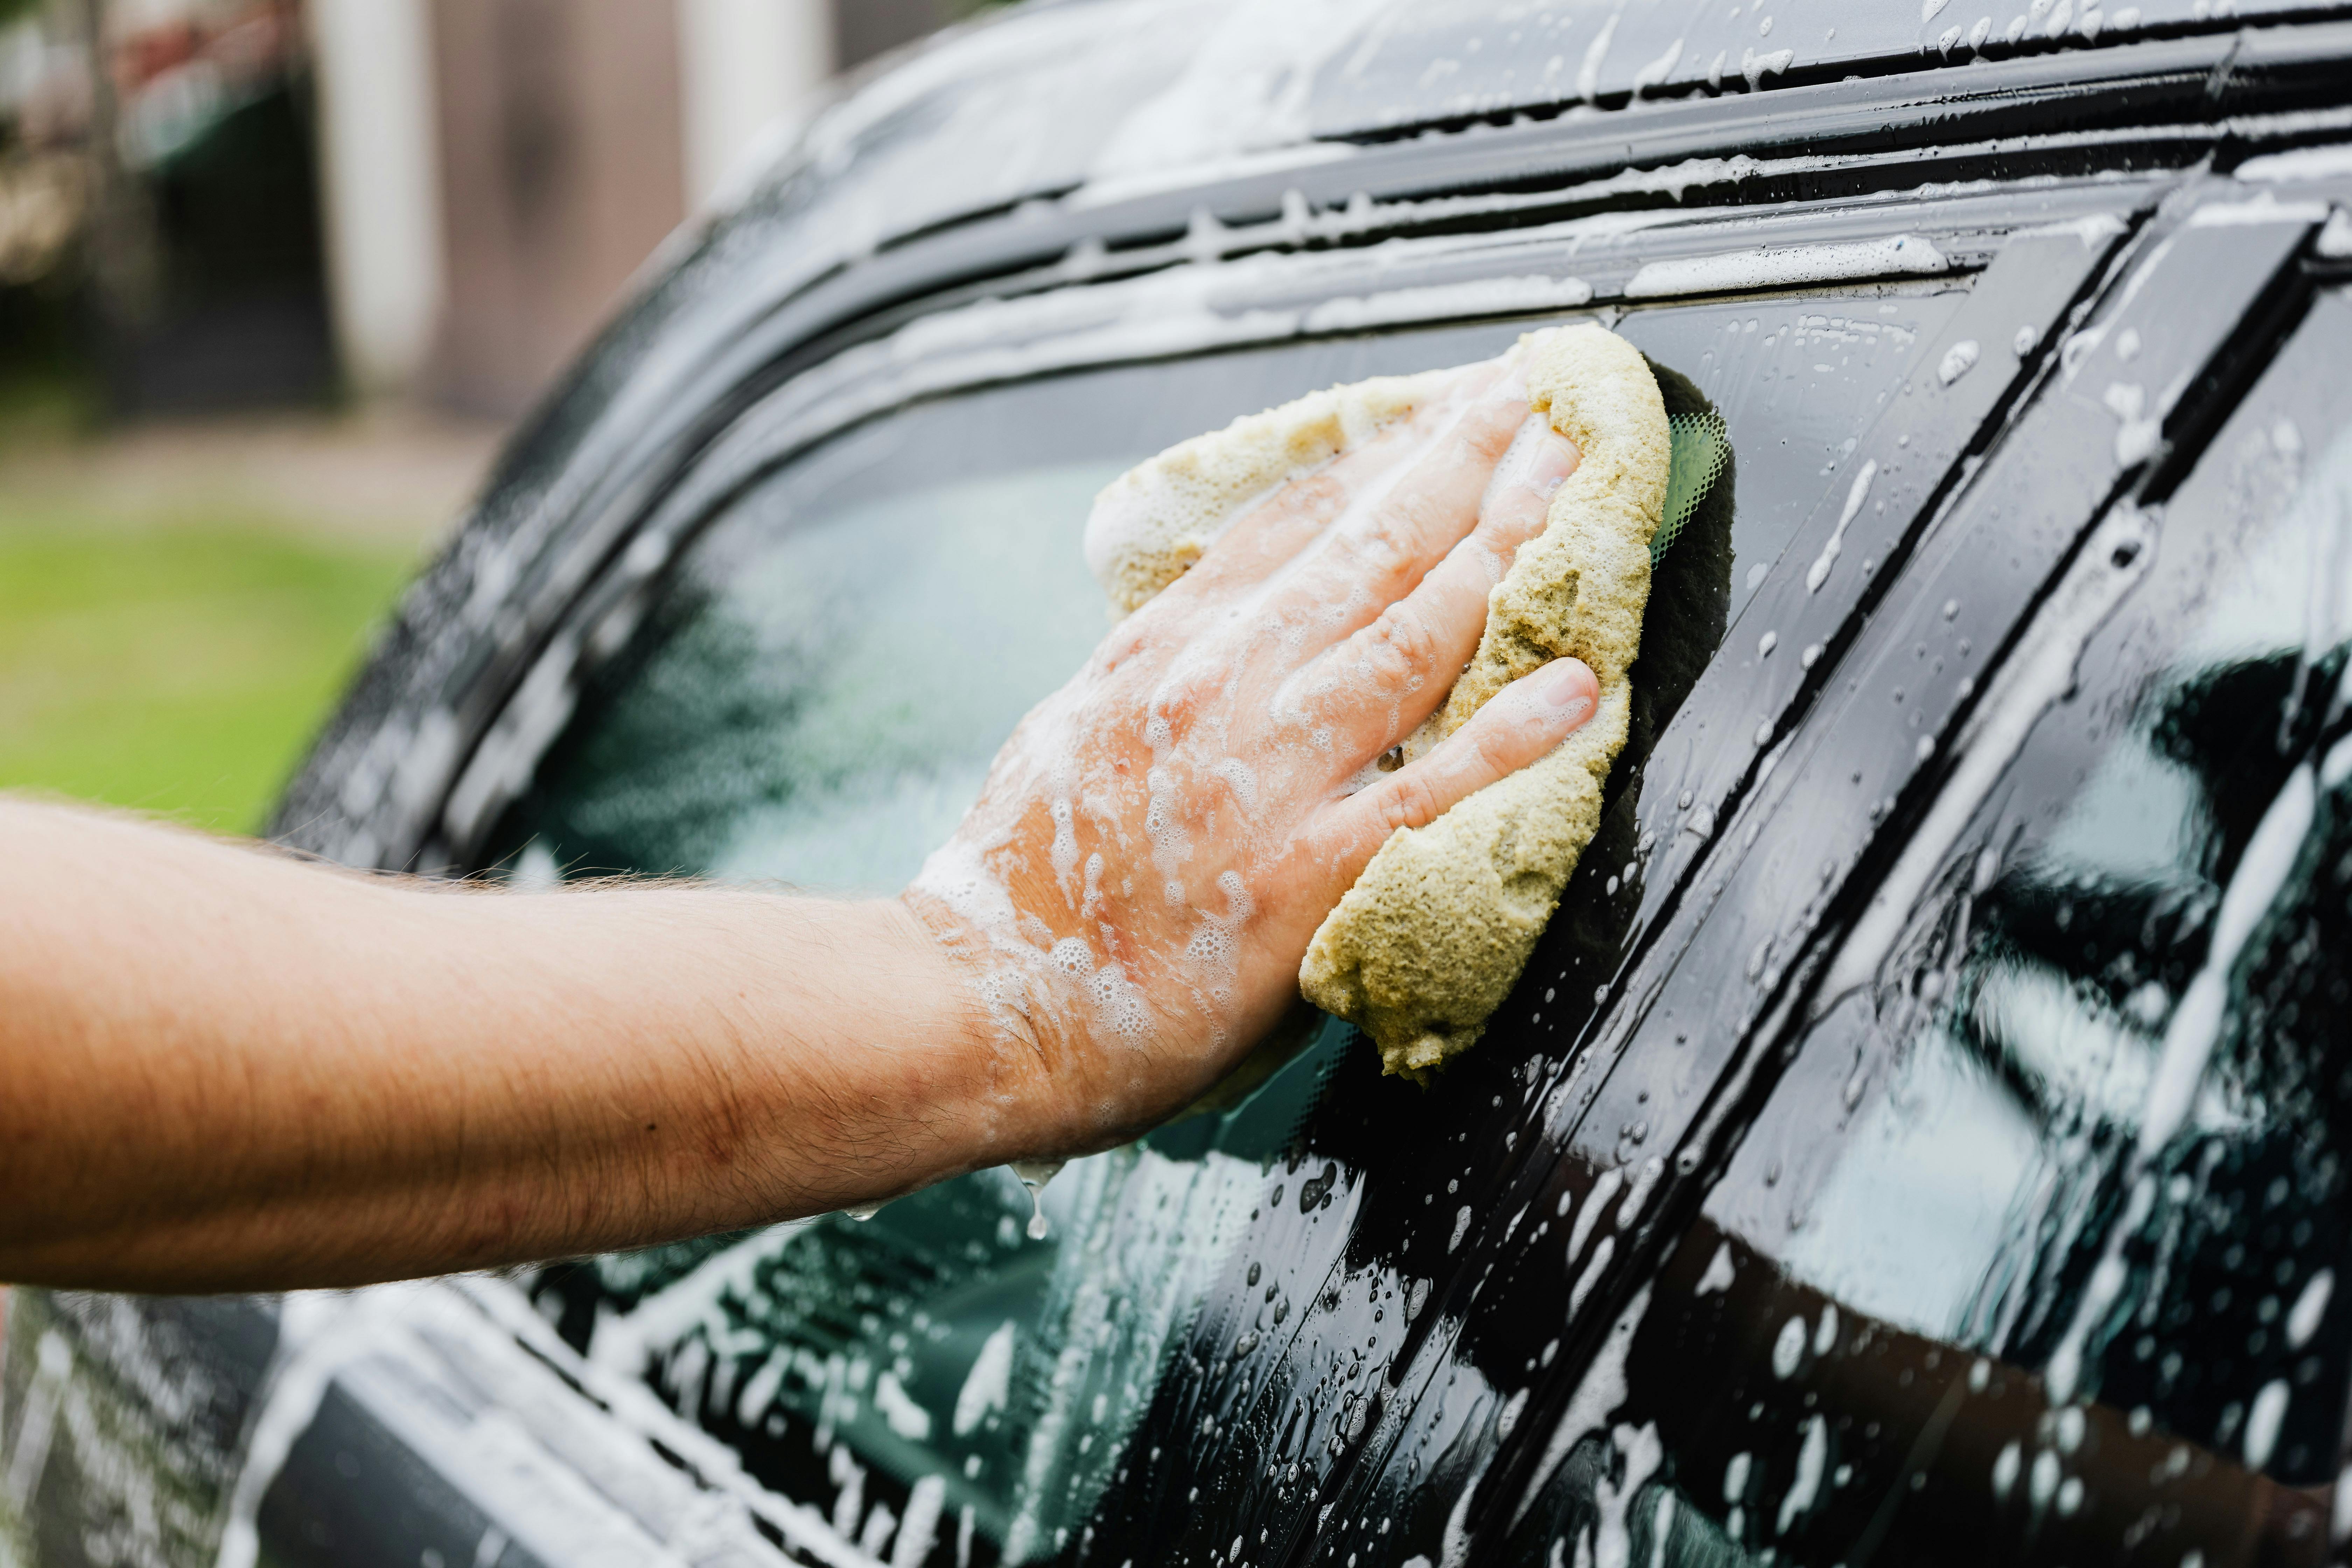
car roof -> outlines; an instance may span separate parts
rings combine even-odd
[[[1675,101],[1898,74],[1958,77],[2024,60],[2076,55],[2151,39],[2232,33],[2264,20],[2352,15],[2352,4],[2258,0],[2158,0],[2113,6],[2097,0],[2041,0],[1985,9],[1979,0],[1297,0],[1274,6],[1242,0],[1069,0],[1015,6],[893,58],[815,121],[799,155],[773,165],[766,180],[878,174],[845,234],[854,242],[882,246],[938,225],[1048,195],[1099,205],[1144,190],[1207,186],[1245,172],[1344,161],[1370,143],[1566,116],[1602,123]]]

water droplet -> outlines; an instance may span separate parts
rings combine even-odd
[[[2005,1500],[2014,1487],[2021,1467],[2021,1455],[2020,1444],[2012,1439],[1999,1453],[1992,1468],[1991,1478],[1992,1490],[1997,1500]]]
[[[1784,1380],[1794,1374],[1801,1363],[1808,1337],[1805,1321],[1801,1315],[1788,1320],[1777,1337],[1771,1355],[1771,1364],[1775,1376]]]
[[[1008,1166],[1032,1197],[1033,1213],[1025,1227],[1026,1234],[1033,1240],[1044,1240],[1049,1233],[1049,1225],[1042,1210],[1042,1194],[1046,1185],[1063,1167],[1063,1161],[1015,1161]]]

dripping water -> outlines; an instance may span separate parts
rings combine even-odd
[[[1017,1161],[1010,1163],[1008,1167],[1027,1191],[1032,1200],[1033,1211],[1026,1226],[1026,1234],[1032,1240],[1044,1240],[1048,1234],[1049,1226],[1042,1208],[1042,1194],[1046,1185],[1063,1167],[1063,1161]]]

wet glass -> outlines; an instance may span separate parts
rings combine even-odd
[[[869,424],[750,484],[688,548],[639,633],[588,679],[577,714],[492,837],[485,864],[525,883],[620,873],[687,874],[853,895],[895,893],[961,817],[996,748],[1022,713],[1075,670],[1109,625],[1078,546],[1091,495],[1119,470],[1172,441],[1323,384],[1466,361],[1500,351],[1528,323],[1493,323],[1321,342],[1039,381],[914,407]],[[1129,1453],[1171,1354],[1218,1281],[1257,1296],[1229,1254],[1263,1207],[1267,1177],[1348,1053],[1368,1048],[1328,1024],[1304,1051],[1256,1089],[1064,1171],[1034,1197],[1009,1172],[982,1173],[893,1204],[864,1221],[843,1215],[543,1270],[530,1285],[539,1304],[591,1358],[648,1380],[673,1405],[738,1448],[751,1471],[889,1561],[1027,1561],[1069,1550]],[[1967,295],[1965,282],[1639,311],[1617,328],[1680,378],[1673,396],[1717,406],[1729,423],[1736,459],[1710,521],[1678,544],[1708,609],[1679,667],[1702,666],[1724,621],[1842,475],[1844,458]]]
[[[1712,1195],[1608,1335],[1514,1521],[1516,1561],[1748,1562],[2319,1563],[2327,1555],[2352,1359],[2339,1289],[2352,1215],[2343,1166],[2352,1126],[2352,1078],[2343,1052],[2352,982],[2342,963],[2352,890],[2352,396],[2336,370],[2352,348],[2352,306],[2325,294],[2176,492],[2145,519],[2155,542],[2121,605],[2087,631],[2069,693],[2042,716],[1992,787],[1874,983],[1834,1001],[1814,1023]]]

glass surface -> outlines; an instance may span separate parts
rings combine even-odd
[[[2343,963],[2351,904],[2352,394],[2337,371],[2352,343],[2352,307],[2326,296],[2160,512],[2146,573],[2084,646],[2072,691],[2041,719],[1989,795],[1876,985],[1843,999],[1819,1019],[1705,1207],[1598,1357],[1517,1542],[1522,1561],[1608,1539],[1653,1562],[2315,1562],[2326,1557],[2352,1346],[2339,1289],[2352,1216],[2342,1163],[2352,1141],[2352,1079],[2342,1052],[2352,985]]]
[[[494,836],[488,862],[518,880],[674,871],[866,895],[897,891],[955,824],[1016,719],[1076,668],[1110,624],[1078,549],[1091,495],[1123,468],[1175,440],[1324,384],[1467,361],[1507,347],[1524,322],[1311,343],[1036,382],[911,408],[877,421],[748,485],[688,549],[632,644],[590,674],[575,717]],[[1032,1197],[1007,1172],[982,1173],[887,1206],[872,1219],[828,1218],[545,1270],[532,1287],[543,1309],[594,1359],[645,1377],[679,1409],[736,1447],[754,1474],[830,1517],[844,1535],[896,1562],[1024,1561],[1069,1550],[1154,1396],[1166,1363],[1260,1206],[1266,1175],[1356,1041],[1328,1024],[1307,1049],[1236,1106],[1181,1120],[1128,1148],[1071,1164],[1042,1194],[1043,1237],[1031,1234]],[[1948,282],[1927,289],[1640,311],[1618,328],[1728,419],[1736,464],[1698,574],[1726,582],[1735,608],[1841,476],[1842,461],[1966,294]],[[1654,662],[1695,671],[1708,650],[1688,647]],[[1719,587],[1705,624],[1723,624]]]

